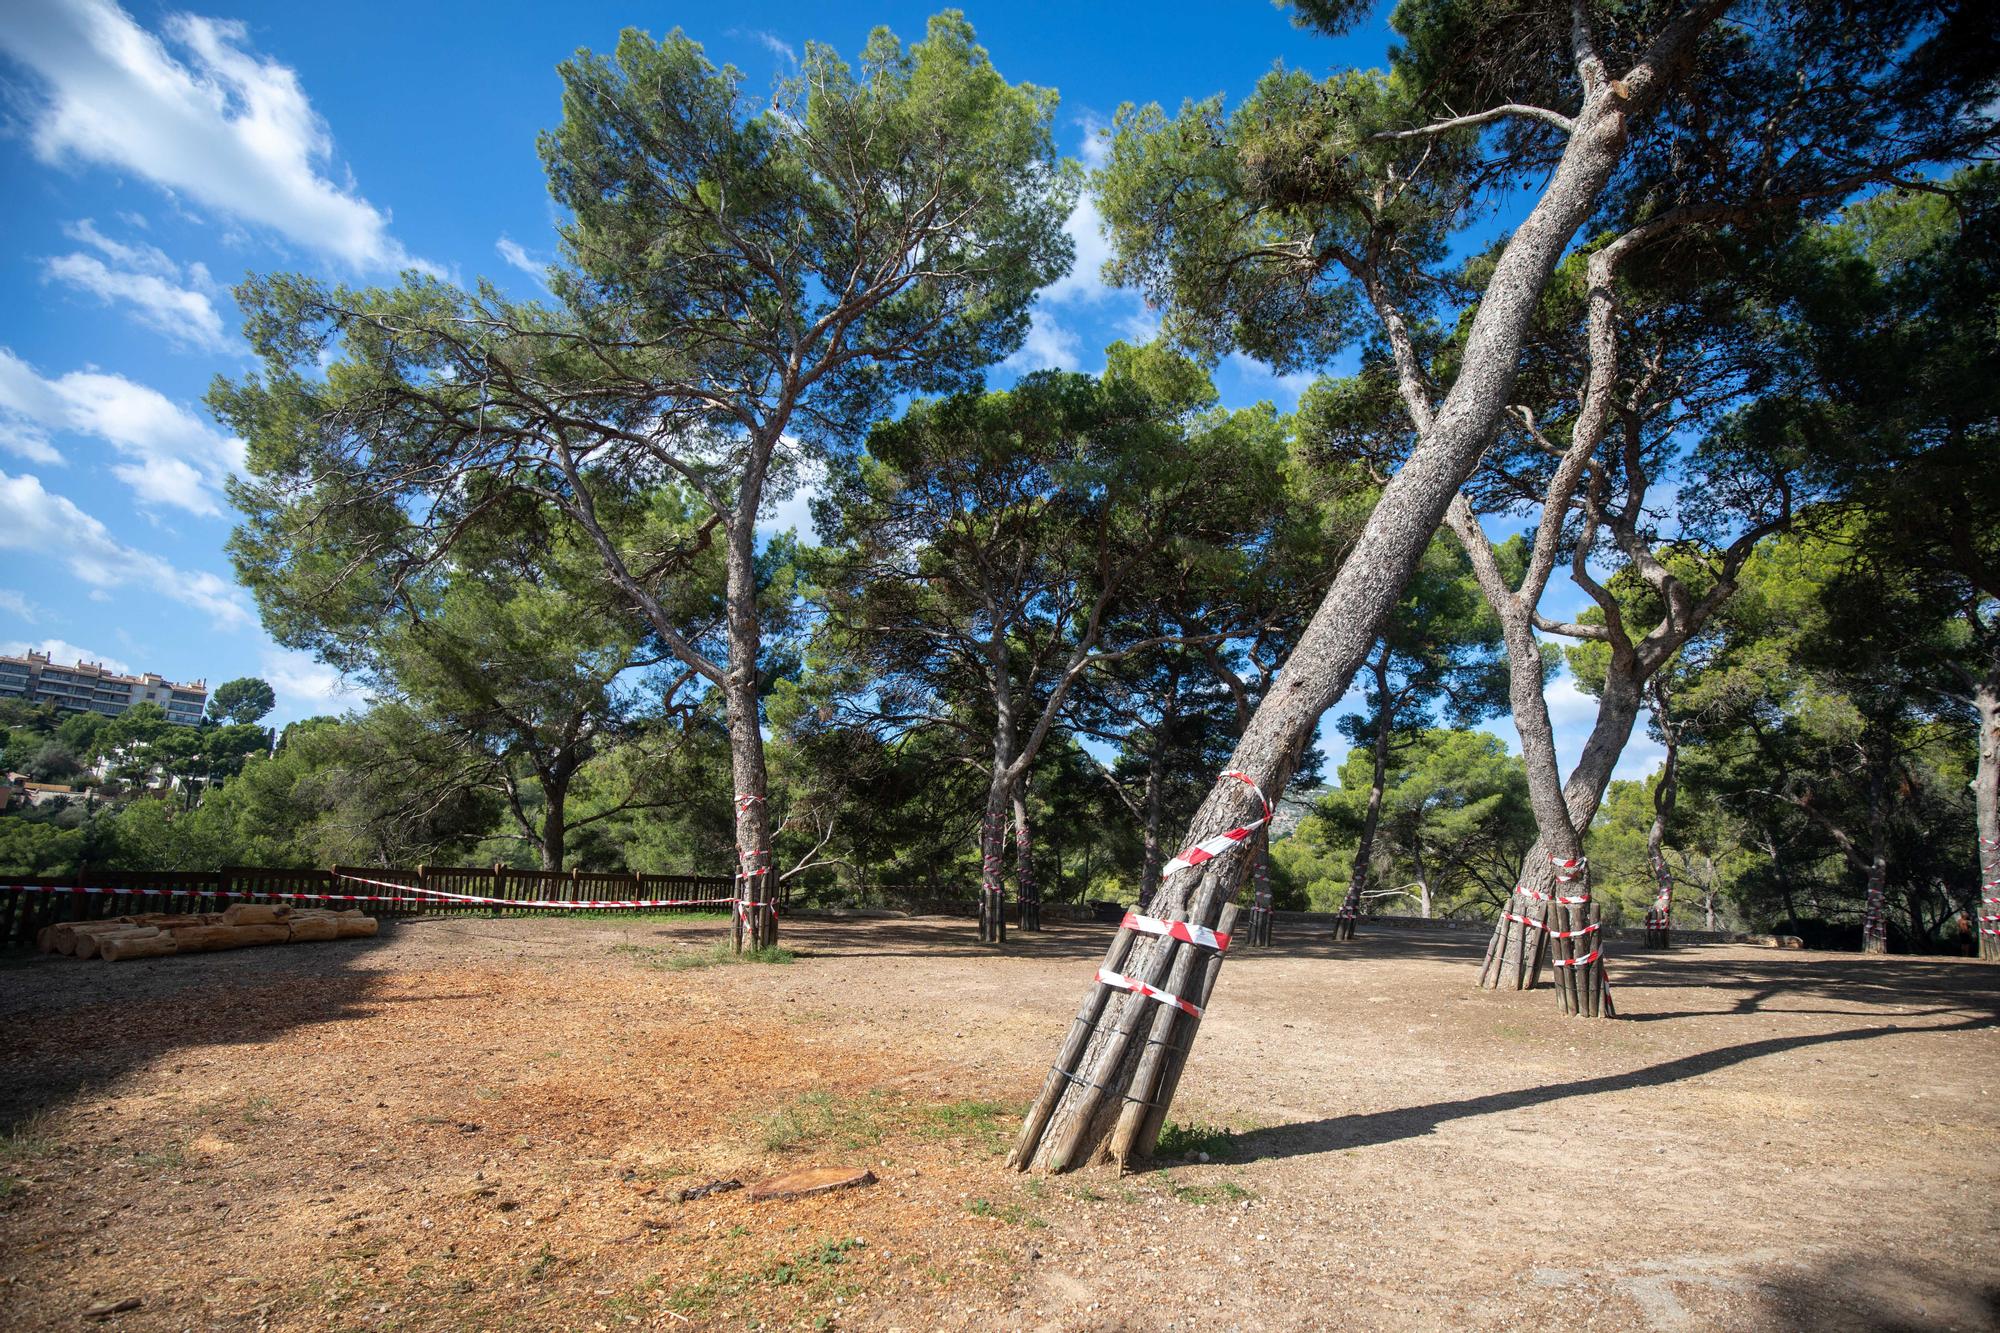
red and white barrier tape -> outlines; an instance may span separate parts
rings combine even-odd
[[[609,900],[522,900],[460,894],[343,875],[340,880],[397,890],[395,895],[334,892],[258,890],[230,891],[215,889],[158,889],[88,886],[52,886],[0,884],[0,892],[175,898],[275,899],[286,901],[322,901],[384,903],[408,905],[430,902],[504,906],[518,908],[596,910],[696,906],[725,906],[737,900],[730,898]]]
[[[1203,1010],[1182,998],[1157,989],[1138,979],[1100,968],[1096,975],[1097,982],[1119,989],[1133,992],[1161,1003],[1172,1005],[1192,1017],[1200,1018]]]
[[[1502,915],[1505,919],[1544,931],[1552,938],[1559,939],[1576,938],[1595,933],[1601,930],[1601,924],[1593,923],[1574,930],[1554,930],[1540,920],[1523,915],[1503,911]]]
[[[1231,938],[1229,934],[1181,921],[1172,921],[1141,915],[1128,910],[1121,923],[1122,927],[1143,933],[1164,936],[1202,947],[1225,951]]]
[[[1552,960],[1552,967],[1586,966],[1598,960],[1601,954],[1601,949],[1593,949],[1589,954],[1571,959],[1558,959]]]
[[[228,891],[209,889],[156,889],[86,886],[47,886],[12,884],[0,884],[0,892],[95,895],[142,897],[264,899],[361,902],[408,902],[408,898],[328,892],[285,892],[265,890],[247,891]]]
[[[1255,830],[1269,822],[1273,813],[1272,805],[1251,776],[1239,770],[1224,770],[1220,776],[1236,779],[1250,788],[1262,804],[1264,812],[1261,817],[1247,824],[1216,835],[1183,852],[1172,860],[1161,870],[1162,880],[1181,870],[1203,864],[1242,845]]]
[[[1550,895],[1524,885],[1520,885],[1514,890],[1520,897],[1539,902],[1551,902],[1562,905],[1584,905],[1591,901],[1590,895],[1586,894],[1580,896],[1568,895]]]

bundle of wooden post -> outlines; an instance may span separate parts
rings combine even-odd
[[[989,811],[982,826],[981,847],[981,883],[979,901],[978,939],[984,943],[1004,943],[1006,939],[1006,909],[1003,874],[1004,833],[997,813]]]
[[[1352,879],[1336,915],[1332,936],[1335,941],[1351,941],[1354,937],[1361,897],[1362,877],[1358,871]]]
[[[1107,1155],[1121,1166],[1152,1153],[1235,928],[1243,862],[1230,858],[1236,873],[1199,876],[1185,900],[1168,888],[1164,916],[1126,913],[1037,1099],[1026,1116],[1008,1162],[1017,1170],[1036,1165],[1056,1172],[1071,1169],[1102,1140]],[[1246,786],[1262,808],[1257,818],[1201,839],[1162,868],[1161,879],[1229,857],[1272,819],[1272,802],[1248,772],[1230,768],[1220,778]],[[1213,795],[1196,817],[1196,827],[1217,828],[1224,805]]]
[[[1582,903],[1550,903],[1546,919],[1559,924],[1548,931],[1552,955],[1552,972],[1565,1015],[1606,1018],[1615,1014],[1603,961],[1601,920],[1599,906],[1586,896]]]
[[[111,961],[189,954],[263,945],[375,936],[379,923],[357,910],[298,909],[272,904],[237,904],[220,913],[149,913],[99,921],[59,923],[43,928],[36,941],[43,952]]]
[[[1981,899],[1975,922],[1980,958],[1987,961],[2000,961],[2000,837],[1982,836],[1978,838],[1981,888]]]
[[[1128,913],[1107,951],[1095,986],[1077,1015],[1041,1093],[1024,1122],[1007,1164],[1021,1171],[1029,1166],[1068,1082],[1084,1082],[1076,1067],[1116,994],[1130,991],[1157,1003],[1131,1006],[1115,1034],[1116,1060],[1135,1059],[1136,1069],[1119,1106],[1109,1152],[1122,1168],[1130,1159],[1151,1156],[1213,988],[1240,909],[1234,902],[1224,905],[1211,931],[1189,922],[1170,922],[1161,943],[1181,945],[1168,956],[1166,976],[1157,985],[1122,973],[1142,925],[1154,921]],[[1073,1166],[1089,1140],[1091,1127],[1111,1110],[1101,1104],[1101,1086],[1086,1083],[1089,1095],[1083,1111],[1071,1119],[1052,1157],[1058,1171]],[[1141,1046],[1130,1044],[1141,1028],[1147,1029]]]
[[[1582,858],[1567,860],[1550,857],[1556,892],[1548,894],[1522,884],[1502,911],[1502,921],[1490,940],[1480,979],[1482,987],[1525,990],[1537,986],[1544,963],[1551,963],[1565,1015],[1609,1018],[1615,1014],[1603,961],[1601,915],[1588,889],[1588,862]]]
[[[1656,907],[1647,913],[1644,920],[1645,940],[1645,947],[1649,949],[1666,949],[1671,947],[1670,922],[1667,916]]]

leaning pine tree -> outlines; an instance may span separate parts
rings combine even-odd
[[[489,285],[470,293],[412,274],[393,290],[349,291],[288,274],[250,280],[237,293],[265,376],[215,391],[211,403],[248,440],[250,484],[269,493],[273,541],[308,543],[353,508],[389,501],[422,519],[422,540],[365,556],[419,565],[446,559],[460,532],[514,490],[542,499],[578,531],[616,597],[727,704],[739,863],[738,947],[770,946],[777,936],[763,735],[757,521],[814,467],[851,451],[903,395],[966,389],[1025,338],[1033,293],[1066,271],[1073,250],[1061,227],[1074,199],[1075,172],[1053,149],[1054,93],[1001,78],[959,14],[934,17],[924,40],[906,47],[884,29],[871,34],[856,69],[816,43],[770,101],[745,97],[738,71],[713,64],[678,30],[659,42],[627,29],[610,58],[585,52],[562,64],[563,121],[540,142],[552,194],[565,211],[563,260],[548,274],[558,307],[510,302]],[[714,644],[694,641],[668,611],[664,587],[712,544],[723,548],[725,623]],[[689,531],[661,545],[626,543],[604,515],[659,481],[682,485],[706,510]]]
[[[1931,123],[1938,109],[1883,94],[1874,72],[1885,51],[1937,65],[1930,15],[1897,10],[1871,23],[1867,53],[1828,42],[1819,5],[1744,5],[1765,20],[1756,50],[1715,24],[1731,4],[1631,6],[1579,1],[1565,14],[1486,10],[1439,2],[1399,6],[1395,77],[1351,74],[1317,85],[1300,73],[1274,72],[1234,118],[1214,102],[1191,105],[1171,123],[1155,108],[1125,114],[1099,187],[1119,255],[1113,275],[1145,284],[1167,309],[1167,329],[1215,348],[1233,344],[1282,365],[1323,358],[1349,332],[1364,301],[1384,329],[1406,324],[1405,294],[1435,290],[1422,273],[1495,182],[1543,180],[1537,201],[1497,254],[1443,399],[1412,415],[1417,438],[1287,665],[1238,744],[1233,767],[1252,781],[1222,780],[1195,816],[1190,840],[1199,848],[1257,821],[1322,714],[1346,689],[1456,492],[1493,438],[1511,394],[1520,352],[1550,273],[1645,135],[1668,138],[1711,117],[1704,96],[1765,112],[1759,101],[1805,107],[1842,125]],[[1062,1171],[1104,1154],[1122,1163],[1152,1150],[1224,954],[1204,932],[1222,923],[1237,887],[1242,858],[1221,855],[1169,878],[1150,917],[1119,929],[1010,1155],[1012,1165]],[[1309,22],[1337,32],[1370,9],[1352,0],[1303,4]],[[1798,98],[1798,88],[1824,83],[1830,96]],[[1817,144],[1825,123],[1799,127]]]

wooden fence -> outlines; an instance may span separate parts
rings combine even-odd
[[[335,866],[330,869],[226,867],[216,871],[183,872],[92,870],[62,878],[0,878],[0,947],[30,945],[41,927],[62,921],[102,919],[141,912],[217,912],[234,902],[274,897],[312,907],[358,907],[371,915],[392,917],[505,913],[538,914],[577,910],[532,904],[648,900],[696,900],[686,905],[645,909],[680,912],[713,911],[734,892],[731,877],[610,872],[517,870],[501,866],[392,868]],[[425,891],[499,901],[469,903],[431,897]]]

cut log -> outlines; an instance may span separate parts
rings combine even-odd
[[[61,922],[50,927],[50,943],[53,951],[67,955],[75,955],[81,940],[87,937],[104,935],[128,930],[149,928],[120,919],[106,920]]]
[[[43,926],[37,931],[36,940],[36,946],[39,952],[48,953],[53,951],[53,947],[50,941],[54,926]]]
[[[290,927],[285,923],[234,925],[223,924],[192,926],[168,931],[179,944],[179,951],[186,953],[215,951],[287,942],[290,937]]]
[[[101,957],[104,946],[113,941],[129,938],[147,938],[159,936],[162,932],[153,927],[124,925],[116,923],[104,923],[115,926],[115,929],[89,931],[79,930],[72,933],[74,942],[73,956],[83,959]]]
[[[874,1184],[877,1179],[869,1169],[827,1167],[801,1170],[762,1181],[750,1187],[748,1197],[754,1201],[796,1198]]]
[[[168,956],[177,953],[176,934],[154,930],[144,934],[128,934],[108,937],[99,946],[100,955],[107,961],[121,961],[130,959]]]
[[[375,937],[378,933],[379,924],[376,918],[356,913],[352,915],[343,914],[337,921],[339,939]]]
[[[286,920],[294,912],[290,906],[280,904],[239,903],[231,906],[222,913],[222,924],[231,926],[246,925],[268,925]]]
[[[285,923],[289,930],[289,941],[294,942],[308,942],[334,940],[339,937],[339,923],[330,916],[298,916]]]

